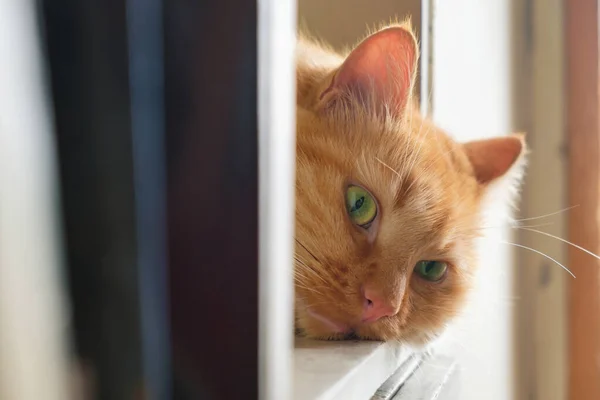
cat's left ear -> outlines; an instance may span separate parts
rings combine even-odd
[[[517,180],[521,176],[526,152],[526,146],[525,139],[523,134],[515,134],[513,135],[469,142],[463,145],[466,153],[472,166],[476,178],[479,183],[483,185],[487,185],[508,174],[510,171],[515,170]]]
[[[418,45],[409,23],[404,25],[389,27],[371,35],[358,45],[348,56],[342,65],[335,73],[328,86],[321,94],[319,98],[320,104],[326,106],[350,96],[356,96],[366,108],[375,108],[374,112],[383,112],[388,111],[394,115],[399,115],[409,102],[415,82],[418,62]]]

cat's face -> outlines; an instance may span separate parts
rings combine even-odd
[[[422,343],[435,336],[459,310],[470,283],[475,261],[474,241],[480,230],[480,204],[490,182],[497,181],[521,156],[524,146],[522,138],[516,136],[461,145],[455,142],[428,121],[421,118],[411,104],[410,97],[417,57],[415,40],[406,28],[397,27],[373,35],[354,50],[343,65],[315,86],[314,106],[297,108],[297,140],[295,306],[297,328],[310,337],[327,338],[342,338],[353,335],[363,338],[406,341],[413,343]],[[393,61],[410,69],[399,68],[395,74],[378,64],[390,62],[390,53]],[[399,86],[389,90],[390,80]]]

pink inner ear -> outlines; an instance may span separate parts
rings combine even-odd
[[[485,184],[490,182],[504,175],[513,165],[517,160],[525,148],[523,136],[519,135],[512,135],[512,136],[469,142],[464,145],[465,150],[474,170],[478,182]]]
[[[347,58],[334,78],[330,87],[320,97],[325,98],[345,90],[358,95],[368,105],[374,105],[378,108],[388,106],[393,113],[400,113],[406,105],[411,94],[417,63],[417,44],[411,32],[401,27],[393,27],[381,31],[370,36],[355,48]]]

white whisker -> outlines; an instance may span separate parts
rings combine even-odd
[[[600,260],[600,256],[584,248],[569,241],[559,237],[546,232],[541,231],[534,229],[529,228],[531,227],[519,227],[519,230],[520,229],[537,233],[553,238],[562,242],[570,245],[590,255],[599,260]]]
[[[312,274],[312,276],[318,278],[325,283],[327,283],[326,279],[312,267],[305,262],[301,258],[297,253],[294,257],[296,262],[295,265],[295,272],[300,271]]]
[[[533,228],[540,227],[551,226],[555,223],[551,222],[547,222],[549,223],[536,224],[530,225],[510,225],[510,227],[516,229]]]
[[[576,278],[576,276],[566,267],[555,259],[548,255],[542,252],[532,248],[522,245],[505,241],[500,241],[500,243],[511,245],[525,249],[533,252],[543,256],[548,259],[554,262],[562,268],[567,272],[574,278]]]
[[[544,218],[562,213],[570,210],[579,206],[580,205],[574,205],[554,212],[539,216],[535,217],[530,217],[516,220],[513,222],[519,222],[532,220]]]
[[[400,178],[401,178],[401,176],[397,171],[381,160],[377,157],[374,158],[385,167],[387,168],[395,174]]]

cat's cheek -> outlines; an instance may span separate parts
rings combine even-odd
[[[328,325],[321,323],[318,321],[308,319],[303,321],[304,323],[301,329],[303,336],[311,339],[328,340],[342,340],[346,338],[347,333],[338,331],[334,329],[330,329]]]
[[[345,338],[347,334],[351,332],[350,326],[340,323],[333,319],[309,310],[304,309],[296,311],[296,329],[302,332],[304,336],[314,339],[341,340]]]

